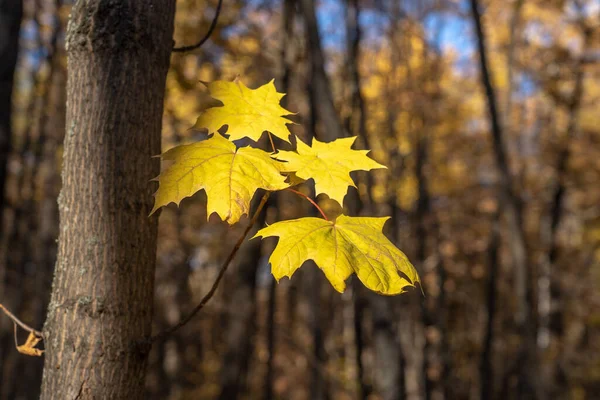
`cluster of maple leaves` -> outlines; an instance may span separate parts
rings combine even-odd
[[[161,155],[162,159],[173,163],[158,176],[159,188],[155,194],[155,204],[152,212],[172,202],[179,204],[183,198],[191,196],[200,190],[205,190],[207,197],[207,214],[217,213],[221,219],[232,225],[250,211],[250,203],[257,190],[278,191],[311,179],[315,182],[315,195],[326,194],[341,206],[350,186],[356,186],[350,175],[351,171],[386,168],[367,156],[368,151],[351,149],[356,138],[343,138],[327,143],[313,139],[311,146],[298,139],[296,151],[276,151],[269,153],[261,149],[248,146],[236,147],[235,141],[246,137],[257,142],[265,131],[289,143],[291,133],[287,127],[292,121],[284,117],[293,114],[279,105],[285,94],[277,92],[273,81],[255,89],[250,89],[237,79],[233,82],[217,81],[206,84],[211,96],[222,102],[223,106],[208,108],[199,117],[194,127],[208,130],[210,138],[193,144],[177,146]],[[354,217],[341,215],[332,221],[325,218],[308,217],[292,220],[277,222],[258,231],[255,237],[279,237],[279,241],[269,259],[273,276],[278,280],[285,276],[289,277],[308,260],[313,260],[324,273],[334,288],[340,292],[345,291],[345,282],[353,272],[367,288],[379,293],[389,295],[398,294],[419,282],[417,271],[402,252],[381,233],[388,218]],[[227,124],[227,139],[217,131]]]

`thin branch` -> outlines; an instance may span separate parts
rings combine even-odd
[[[37,337],[39,338],[43,338],[43,333],[37,330],[24,323],[20,320],[5,307],[0,303],[0,309],[12,320],[14,324],[19,326],[23,329],[33,334]]]
[[[306,195],[296,190],[289,188],[285,189],[296,194],[308,200],[313,206],[317,208],[317,209],[326,221],[330,221],[329,220],[322,209],[319,206],[316,202]]]
[[[224,0],[219,0],[216,9],[215,14],[208,31],[204,37],[197,43],[193,45],[187,46],[177,47],[173,48],[172,52],[186,52],[194,50],[201,47],[210,37],[216,27],[217,23],[220,13],[223,1]]]
[[[198,305],[184,318],[178,323],[172,327],[151,337],[150,342],[152,343],[158,340],[165,338],[190,322],[193,318],[209,301],[214,295],[224,275],[245,239],[256,222],[271,193],[267,191],[262,198],[256,210],[243,234],[237,242],[229,255],[220,268],[218,275],[209,291],[202,299]]]

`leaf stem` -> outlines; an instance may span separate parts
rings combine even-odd
[[[267,131],[271,146],[272,146],[273,152],[274,153],[278,152],[277,151],[277,150],[274,143],[271,133]]]
[[[243,234],[238,240],[231,252],[220,268],[219,272],[211,288],[205,296],[201,300],[197,306],[184,318],[178,323],[172,327],[151,337],[150,340],[151,343],[168,336],[187,324],[208,302],[214,295],[225,273],[242,244],[257,220],[269,197],[272,192],[267,191],[263,196],[257,208]]]
[[[302,193],[299,191],[289,188],[285,189],[296,194],[308,200],[313,206],[317,208],[317,209],[326,221],[330,221],[327,217],[324,212],[316,202],[306,195]]]

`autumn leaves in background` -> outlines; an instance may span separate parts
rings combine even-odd
[[[369,151],[352,149],[355,138],[342,138],[326,144],[315,139],[310,146],[297,139],[297,151],[276,151],[272,153],[248,146],[238,147],[232,142],[247,137],[257,142],[265,131],[289,143],[290,132],[287,127],[292,121],[283,116],[293,114],[280,106],[279,102],[285,94],[277,92],[273,81],[253,90],[237,80],[233,82],[217,81],[206,84],[211,96],[223,103],[222,107],[209,108],[200,115],[194,127],[208,130],[210,138],[193,144],[178,146],[164,153],[161,158],[173,163],[158,176],[159,188],[155,195],[154,211],[172,202],[179,204],[183,198],[188,197],[203,189],[207,196],[207,214],[217,213],[222,220],[233,224],[250,211],[250,203],[257,190],[279,191],[311,179],[315,182],[315,195],[326,194],[341,205],[349,187],[355,185],[350,175],[351,171],[386,168],[366,156]],[[387,218],[352,217],[341,215],[333,221],[323,218],[309,217],[275,223],[258,231],[255,237],[279,237],[279,241],[269,260],[274,278],[290,277],[306,260],[314,260],[336,290],[343,292],[346,286],[345,282],[354,272],[366,287],[376,292],[388,295],[398,294],[419,282],[418,274],[405,255],[381,233]],[[217,131],[226,124],[228,140]]]

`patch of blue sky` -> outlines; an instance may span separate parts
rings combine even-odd
[[[472,28],[470,19],[466,19],[451,12],[432,12],[425,18],[424,23],[425,30],[428,42],[433,47],[444,53],[453,52],[456,56],[455,66],[459,72],[470,72],[472,65],[473,55],[475,51],[475,46]]]
[[[458,72],[465,74],[473,73],[473,56],[476,49],[470,19],[464,17],[465,13],[468,17],[468,4],[463,1],[458,6],[459,16],[456,12],[442,11],[429,13],[423,22],[429,44],[444,53],[451,52],[456,55],[455,66]],[[319,32],[324,48],[329,51],[344,51],[346,38],[345,25],[345,3],[338,0],[322,0],[317,3],[317,16],[319,27]],[[390,25],[391,20],[388,14],[372,8],[361,9],[360,20],[363,46],[374,47],[381,43]],[[410,15],[410,10],[406,10]]]
[[[389,16],[381,12],[370,9],[361,10],[359,22],[362,30],[363,37],[361,38],[363,45],[371,47],[380,44],[383,37],[385,37],[386,32],[389,28],[390,24],[390,20]]]
[[[319,33],[323,47],[327,50],[344,50],[346,40],[345,23],[345,10],[343,5],[340,1],[334,0],[322,0],[316,3],[317,8],[316,12],[318,25]]]
[[[22,26],[20,32],[21,47],[20,50],[20,56],[28,67],[37,71],[42,61],[47,55],[47,49],[43,46],[39,45],[39,26],[32,20],[27,20]]]
[[[533,95],[539,88],[532,76],[528,72],[524,71],[521,71],[516,74],[515,81],[517,89],[514,94],[518,99],[525,99]]]

